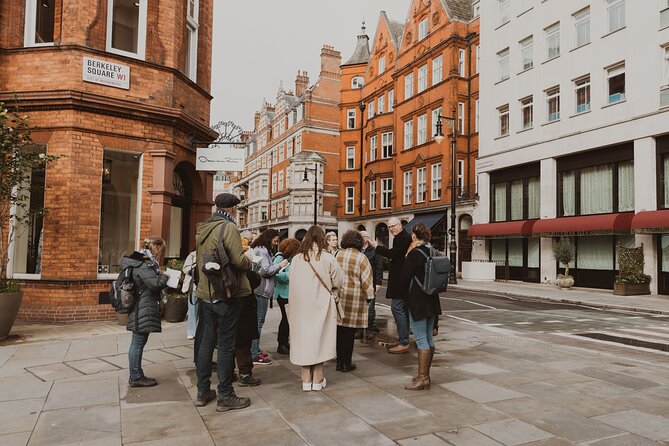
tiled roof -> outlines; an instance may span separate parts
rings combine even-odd
[[[441,0],[451,20],[470,21],[473,15],[472,0]]]
[[[356,48],[352,57],[345,63],[341,66],[361,64],[366,64],[370,60],[369,37],[364,33],[364,26],[362,32],[358,37]]]
[[[398,49],[400,46],[402,37],[404,29],[404,25],[401,23],[390,19],[386,17],[386,18],[391,35],[396,46]],[[383,12],[383,13],[385,17],[385,12]]]

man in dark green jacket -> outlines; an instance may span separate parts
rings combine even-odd
[[[217,412],[248,407],[250,403],[249,397],[237,397],[232,387],[232,377],[236,331],[242,306],[241,299],[253,299],[251,287],[245,272],[251,270],[252,264],[250,258],[245,256],[242,248],[240,232],[234,223],[236,207],[241,201],[235,196],[224,192],[215,198],[216,210],[212,217],[198,225],[196,235],[196,252],[199,278],[196,295],[200,302],[203,331],[202,338],[197,355],[196,365],[198,394],[195,404],[202,407],[216,398],[216,392],[210,388],[212,368],[211,362],[215,345],[218,345],[217,364],[217,375],[219,382]],[[226,300],[214,295],[206,275],[202,271],[204,254],[215,250],[227,255],[233,273],[237,280],[238,286],[230,290],[231,296]]]

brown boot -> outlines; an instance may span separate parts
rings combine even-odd
[[[431,380],[429,375],[433,358],[435,351],[435,347],[430,347],[429,359],[426,372],[427,376],[427,380],[428,386],[431,385]]]
[[[430,387],[429,374],[429,362],[431,357],[431,353],[429,349],[418,349],[418,375],[413,379],[411,383],[405,386],[405,390],[420,390]]]

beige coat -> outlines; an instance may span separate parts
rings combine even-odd
[[[290,361],[296,365],[307,366],[321,363],[336,357],[336,341],[337,311],[333,300],[330,294],[321,284],[302,254],[298,254],[293,258],[289,275],[289,304],[286,308],[290,327]],[[334,256],[324,251],[317,260],[315,254],[311,254],[311,263],[329,288],[340,288],[343,281],[343,273]]]

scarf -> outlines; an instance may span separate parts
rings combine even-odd
[[[160,269],[159,265],[152,252],[147,248],[144,248],[139,251],[146,259],[150,267],[152,267],[157,274],[160,274]]]
[[[232,217],[226,212],[222,210],[216,210],[214,213],[214,215],[225,218],[228,221],[234,223],[234,221]]]

